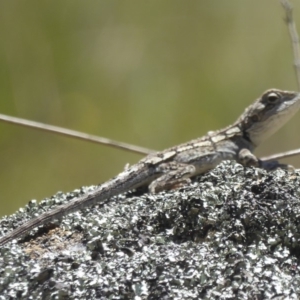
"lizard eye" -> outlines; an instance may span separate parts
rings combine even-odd
[[[275,103],[280,97],[277,93],[273,92],[271,92],[271,93],[267,95],[267,98],[268,102],[273,103]]]

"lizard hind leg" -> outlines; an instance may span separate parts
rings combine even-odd
[[[163,174],[160,176],[149,185],[149,190],[151,194],[157,193],[164,190],[169,190],[179,188],[187,184],[191,181],[190,177],[194,175],[196,169],[193,165],[180,163],[172,161],[174,162],[164,163],[157,167],[157,172]]]

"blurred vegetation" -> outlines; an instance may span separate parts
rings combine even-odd
[[[0,112],[6,114],[82,131],[159,150],[202,135],[208,131],[218,129],[233,122],[251,102],[265,90],[273,87],[293,90],[297,88],[292,64],[293,60],[287,28],[283,20],[284,13],[278,1],[271,0],[191,1],[168,0],[162,1],[86,1],[67,0],[63,1],[0,1]],[[31,199],[39,200],[60,190],[69,191],[84,185],[97,184],[120,172],[127,163],[135,163],[141,156],[7,124],[0,122],[0,215],[12,213]],[[299,147],[298,131],[300,114],[259,149],[258,153],[264,155]],[[295,19],[300,27],[299,9],[295,1]],[[299,167],[300,158],[287,161]]]

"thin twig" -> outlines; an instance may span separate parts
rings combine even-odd
[[[60,127],[23,119],[2,114],[0,114],[0,121],[2,121],[18,125],[32,128],[44,131],[46,131],[58,134],[75,138],[100,144],[136,153],[146,155],[154,152],[154,151],[141,147],[125,143],[119,142],[113,140],[84,133],[73,130],[67,129]]]
[[[294,66],[296,74],[297,82],[298,86],[298,90],[300,90],[300,55],[299,38],[294,20],[293,19],[293,8],[289,1],[287,0],[281,0],[281,3],[286,12],[286,16],[285,20],[288,26],[290,36],[294,55]]]
[[[299,155],[300,153],[300,149],[296,149],[294,150],[288,151],[272,155],[264,157],[261,158],[262,161],[266,161],[277,160],[284,158],[295,156]]]

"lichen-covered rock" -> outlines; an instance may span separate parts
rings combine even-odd
[[[223,162],[214,170],[194,180],[192,184],[182,189],[150,195],[144,191],[131,192],[108,200],[101,204],[66,216],[58,227],[53,224],[34,230],[20,241],[10,243],[1,248],[0,267],[0,299],[206,299],[300,299],[299,257],[300,253],[300,172],[289,173],[282,170],[271,172],[253,168],[245,168],[234,162]],[[94,189],[90,186],[66,195],[60,193],[37,204],[32,202],[14,215],[1,220],[1,235],[29,219],[59,204],[65,203],[77,195]]]

